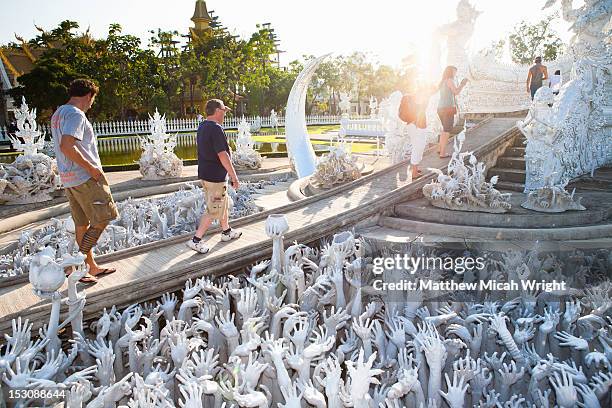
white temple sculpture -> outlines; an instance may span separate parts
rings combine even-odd
[[[61,188],[61,184],[55,159],[37,150],[44,148],[44,136],[37,127],[36,118],[36,109],[30,110],[23,97],[21,107],[15,113],[18,129],[14,136],[9,135],[13,149],[24,152],[17,157],[13,163],[7,164],[0,164],[0,204],[24,204],[48,201],[52,199],[55,191]]]
[[[260,131],[262,127],[262,118],[259,116],[258,115],[250,126],[250,129],[249,129],[251,133],[256,133]]]
[[[351,94],[348,92],[341,92],[340,95],[340,101],[339,105],[338,105],[342,113],[342,117],[347,117],[350,115],[351,107]]]
[[[139,163],[143,180],[155,180],[180,177],[182,173],[183,164],[181,159],[173,152],[177,142],[177,135],[168,135],[166,131],[166,122],[165,115],[161,116],[156,108],[153,118],[149,115],[150,129],[151,133],[145,137],[141,137],[141,144],[143,151]]]
[[[423,194],[433,206],[453,210],[499,213],[503,213],[511,208],[510,199],[510,193],[502,193],[493,187],[497,182],[497,176],[492,177],[489,183],[485,180],[485,164],[478,161],[471,152],[460,153],[465,137],[465,130],[454,138],[454,151],[447,168],[447,175],[435,168],[428,169],[438,174],[438,178],[423,187]],[[467,158],[469,164],[464,164]]]
[[[580,202],[582,198],[575,198],[575,188],[570,195],[566,190],[567,180],[557,185],[551,183],[554,175],[551,174],[546,178],[543,186],[535,190],[529,191],[525,202],[520,205],[524,208],[542,212],[556,213],[571,210],[584,210],[586,209]]]
[[[278,129],[279,124],[278,115],[273,108],[270,113],[270,117],[269,119],[270,123],[270,127],[274,129],[276,132]]]
[[[370,114],[370,118],[372,119],[376,119],[378,111],[378,102],[376,98],[372,96],[370,96],[369,104]]]
[[[468,52],[468,46],[474,31],[476,20],[482,12],[476,10],[469,0],[460,0],[457,5],[456,10],[456,20],[450,23],[438,27],[434,33],[436,38],[433,44],[433,57],[439,61],[440,55],[441,43],[444,42],[447,50],[446,65],[452,65],[457,67],[457,76],[462,77],[467,76],[469,59]],[[442,70],[440,69],[436,74],[441,74]]]
[[[361,174],[360,167],[356,158],[351,153],[351,146],[343,139],[338,139],[334,144],[330,146],[330,151],[319,158],[315,172],[311,177],[310,181],[312,184],[322,188],[330,188],[334,186],[358,179]]]
[[[392,164],[396,164],[407,158],[411,152],[410,138],[406,130],[404,122],[399,118],[398,113],[399,107],[403,96],[401,91],[395,91],[381,102],[379,106],[379,113],[382,120],[385,131],[384,142],[384,148]]]
[[[121,308],[107,307],[91,320],[86,331],[58,337],[59,315],[54,310],[48,328],[32,334],[32,323],[22,318],[15,319],[0,348],[0,394],[20,389],[66,390],[35,403],[22,393],[10,402],[17,406],[55,406],[64,401],[68,407],[227,408],[301,408],[303,403],[322,408],[477,407],[609,407],[612,396],[612,339],[609,321],[612,316],[611,281],[593,277],[602,275],[609,256],[600,250],[587,255],[579,252],[539,253],[537,249],[486,253],[495,271],[481,270],[478,279],[493,278],[502,282],[529,280],[549,283],[563,275],[567,290],[486,291],[464,303],[441,290],[421,289],[390,301],[389,294],[372,288],[377,277],[368,272],[364,240],[349,231],[341,231],[317,248],[295,242],[284,248],[283,236],[289,229],[283,214],[271,216],[266,222],[266,234],[273,239],[272,261],[264,260],[238,276],[202,277],[185,281],[180,295],[165,293],[159,298]],[[56,294],[64,281],[63,265],[46,249],[35,256],[32,281],[40,292]],[[468,283],[476,276],[465,273],[442,276],[438,270],[424,265],[413,273],[394,277],[418,285],[420,281]],[[446,248],[410,246],[407,255],[426,259],[451,256]],[[452,256],[466,260],[464,252]]]
[[[58,356],[61,348],[61,343],[57,332],[72,321],[72,330],[84,337],[82,317],[82,313],[85,303],[85,295],[78,294],[75,283],[87,273],[87,269],[84,263],[85,255],[79,253],[74,257],[67,255],[58,263],[56,259],[56,251],[51,247],[46,247],[33,256],[30,264],[29,279],[35,294],[44,299],[51,299],[52,305],[49,324],[47,328],[47,337],[49,341],[46,347],[48,352]],[[69,303],[69,316],[60,326],[59,321],[60,316],[61,296],[59,290],[66,279],[64,268],[73,267],[73,271],[68,278]]]
[[[261,167],[263,159],[259,152],[254,149],[254,142],[251,136],[250,126],[244,117],[238,126],[238,133],[236,141],[236,149],[232,153],[231,157],[234,167],[241,169],[258,169]]]
[[[610,41],[612,29],[608,24],[612,18],[612,1],[608,0],[587,1],[583,7],[572,9],[571,2],[561,1],[564,18],[573,23],[574,36],[570,48],[574,53],[575,61],[572,68],[570,81],[563,85],[551,109],[545,109],[541,101],[535,100],[524,127],[528,139],[525,158],[527,167],[526,182],[526,192],[543,186],[544,180],[543,175],[555,173],[555,178],[550,180],[550,185],[558,185],[564,180],[568,180],[589,173],[602,166],[612,164],[612,92],[612,45]],[[552,6],[556,1],[548,1],[546,6]]]
[[[288,155],[291,163],[297,174],[298,178],[306,177],[314,173],[316,166],[316,157],[308,133],[306,125],[305,106],[308,87],[309,83],[317,68],[320,64],[329,54],[308,61],[303,69],[297,77],[293,85],[289,95],[286,108],[285,123],[285,127]]]
[[[548,87],[542,87],[536,91],[533,101],[526,117],[524,120],[517,121],[517,127],[526,138],[527,142],[525,157],[526,163],[526,174],[525,193],[544,186],[546,175],[554,173],[560,166],[560,152],[553,142],[557,131],[558,124],[555,112],[553,108],[554,96],[552,90]]]

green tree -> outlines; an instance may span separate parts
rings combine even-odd
[[[493,56],[495,59],[500,60],[503,58],[504,48],[506,44],[506,40],[500,39],[491,42],[488,46],[479,51],[480,54]]]
[[[536,56],[540,56],[545,60],[554,60],[561,51],[563,43],[551,26],[552,21],[558,17],[555,13],[544,18],[535,24],[531,24],[525,21],[520,22],[514,29],[509,38],[511,50],[512,59],[515,63],[524,64],[531,64]]]

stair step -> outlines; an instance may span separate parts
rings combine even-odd
[[[524,183],[519,183],[504,181],[498,181],[497,185],[496,183],[496,188],[499,190],[506,190],[519,192],[523,192],[525,187]]]
[[[504,168],[516,169],[521,170],[525,170],[525,161],[524,157],[509,157],[501,156],[497,161],[497,166]]]
[[[360,237],[364,238],[375,252],[390,248],[394,251],[403,250],[407,252],[413,247],[439,248],[445,250],[467,248],[472,250],[508,253],[508,241],[488,241],[470,237],[460,238],[443,235],[426,234],[380,226],[373,226],[356,230]],[[589,250],[595,246],[600,247],[604,241],[610,242],[609,238],[604,240],[599,238],[591,240],[577,240],[567,241],[561,244],[555,241],[537,241],[539,251],[566,251],[571,254],[577,249],[583,248]],[[530,241],[514,241],[512,245],[516,248],[532,249],[535,243]]]
[[[516,147],[524,147],[526,146],[525,141],[526,143],[526,138],[523,136],[518,136],[514,141],[513,145]]]
[[[525,147],[518,147],[514,146],[516,147],[511,147],[507,148],[503,155],[503,157],[524,157],[525,155]]]
[[[429,234],[470,239],[499,240],[511,240],[530,241],[543,240],[558,241],[602,238],[612,236],[612,224],[558,228],[508,228],[453,225],[425,222],[394,217],[381,217],[379,221],[380,226],[421,234]]]
[[[490,178],[495,175],[498,175],[501,181],[508,181],[518,183],[525,183],[526,175],[525,170],[514,169],[497,167],[492,167],[488,172],[487,176]]]
[[[434,223],[441,223],[449,225],[459,225],[483,227],[516,228],[549,228],[590,225],[590,224],[605,223],[608,217],[608,210],[600,207],[590,208],[584,211],[572,211],[562,215],[555,213],[540,213],[522,208],[521,204],[525,201],[525,194],[512,193],[510,200],[512,207],[507,213],[495,213],[460,211],[452,211],[432,206],[427,199],[423,198],[395,205],[394,212],[396,217]]]

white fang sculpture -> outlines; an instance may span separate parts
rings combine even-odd
[[[316,157],[307,130],[305,116],[305,102],[309,83],[318,66],[330,54],[326,54],[307,63],[302,71],[296,79],[291,90],[287,103],[285,125],[288,155],[290,160],[295,168],[298,178],[306,177],[314,173],[316,166]]]

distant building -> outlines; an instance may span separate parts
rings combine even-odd
[[[0,104],[0,125],[6,125],[6,122],[13,118],[8,114],[18,108],[13,104],[13,99],[8,95],[8,91],[18,85],[18,78],[22,75],[30,72],[33,68],[36,60],[43,54],[47,47],[41,47],[31,46],[20,37],[17,37],[21,44],[12,44],[5,46],[0,46],[0,89],[1,93]]]

